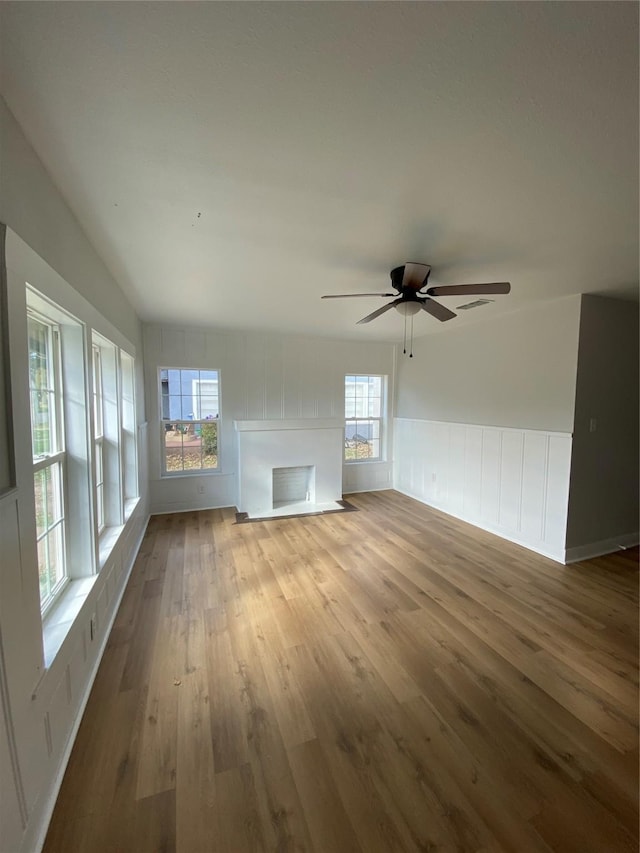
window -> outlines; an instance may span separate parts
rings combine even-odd
[[[123,473],[123,489],[125,503],[138,497],[137,453],[136,432],[135,389],[135,365],[134,358],[127,353],[121,350],[120,354],[121,376],[121,419],[122,437],[121,441]]]
[[[381,449],[384,399],[384,377],[367,375],[346,375],[345,380],[345,441],[344,458],[345,462],[370,461],[377,461],[382,459]]]
[[[122,440],[119,362],[119,351],[115,344],[93,329],[91,353],[93,434],[93,485],[97,533],[100,538],[108,528],[119,527],[123,519],[121,444]]]
[[[58,326],[41,316],[29,311],[28,323],[29,384],[37,546],[41,611],[46,611],[67,581],[65,550],[65,459],[62,418],[62,383],[60,365],[60,338]]]
[[[169,474],[214,470],[218,468],[219,419],[219,371],[213,370],[164,368],[159,370],[162,440],[163,472]]]
[[[105,526],[104,493],[104,412],[101,355],[99,346],[93,344],[92,351],[93,398],[94,432],[93,438],[95,473],[95,479],[94,483],[96,499],[96,512],[98,533],[102,532]]]

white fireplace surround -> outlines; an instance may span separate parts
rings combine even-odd
[[[238,509],[252,517],[261,517],[273,514],[273,470],[281,468],[311,466],[315,469],[315,495],[310,495],[309,508],[316,508],[342,500],[342,462],[344,438],[344,423],[342,419],[319,418],[312,419],[252,420],[234,421],[238,439]]]

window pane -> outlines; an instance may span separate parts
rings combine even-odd
[[[353,420],[347,422],[345,426],[345,460],[353,460],[373,458],[379,458],[380,452],[380,422],[376,420]]]
[[[63,546],[62,525],[58,524],[48,535],[48,548],[50,587],[52,591],[62,580],[64,575]]]
[[[214,396],[202,396],[200,399],[200,412],[198,416],[201,419],[214,418],[218,417],[219,412],[218,409],[218,398]]]
[[[38,544],[39,585],[40,589],[41,607],[45,607],[64,578],[64,552],[63,529],[62,524],[57,524]]]
[[[63,514],[62,510],[61,491],[61,465],[57,463],[48,467],[44,470],[46,486],[46,518],[47,528],[51,526],[62,519]]]
[[[199,424],[187,423],[183,425],[183,466],[184,470],[199,470],[202,466],[202,441],[200,433],[201,427]]]
[[[34,478],[35,508],[37,536],[40,540],[40,538],[46,528],[46,477],[45,470],[35,471]]]
[[[345,425],[345,460],[352,460],[356,458],[356,439],[357,425],[355,421],[348,421]]]
[[[41,606],[44,605],[49,597],[50,591],[47,553],[48,539],[46,536],[37,543],[38,557],[39,579]]]
[[[199,370],[200,379],[201,383],[215,383],[217,386],[218,378],[218,371],[206,370]]]
[[[52,404],[54,400],[50,400],[49,392],[42,390],[40,391],[31,391],[31,412],[32,434],[32,452],[34,457],[38,457],[53,452],[51,431],[52,423],[50,402]]]
[[[167,418],[173,421],[182,419],[182,399],[180,396],[172,395],[166,398],[168,407],[166,415]],[[163,417],[165,416],[165,412],[163,410]]]
[[[216,468],[218,455],[218,425],[216,421],[200,425],[200,433],[202,445],[202,467],[208,469]]]
[[[352,418],[356,416],[356,411],[355,398],[351,397],[345,399],[345,418]]]
[[[100,443],[96,443],[94,452],[95,458],[96,479],[96,483],[101,484],[103,481],[103,468],[102,447]]]
[[[49,341],[50,332],[48,326],[32,317],[28,321],[29,349],[30,387],[34,389],[44,390],[49,387],[50,364]]]
[[[353,397],[355,394],[355,376],[345,376],[345,397]]]
[[[181,424],[173,424],[174,429],[169,430],[165,430],[164,436],[165,446],[165,468],[167,472],[183,470],[183,428]]]
[[[370,417],[381,417],[381,399],[375,397],[371,398],[370,396],[368,403],[368,411],[365,413]]]
[[[181,416],[183,420],[195,420],[198,406],[196,397],[195,401],[193,395],[189,394],[188,396],[183,396],[181,406],[182,410],[182,414]]]
[[[370,376],[369,379],[369,396],[375,396],[380,397],[382,388],[382,377],[378,376]]]

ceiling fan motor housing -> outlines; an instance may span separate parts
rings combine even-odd
[[[413,282],[408,286],[403,288],[403,281],[407,264],[403,264],[391,270],[390,277],[393,288],[404,295],[410,296],[423,288],[427,284],[431,269],[428,265],[422,264],[418,265],[410,264],[411,267],[419,266],[424,268],[425,272],[425,277],[418,288]]]

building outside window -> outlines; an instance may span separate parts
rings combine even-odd
[[[214,370],[161,368],[159,372],[162,443],[163,473],[168,474],[216,470],[219,466],[219,422],[220,392],[219,371]]]
[[[67,578],[65,546],[65,456],[62,417],[62,383],[60,365],[60,339],[58,327],[45,317],[29,311],[28,321],[29,382],[37,546],[41,611],[46,611],[65,585]]]
[[[344,458],[345,462],[378,461],[382,459],[382,449],[384,409],[384,377],[377,375],[345,375],[345,437]]]

